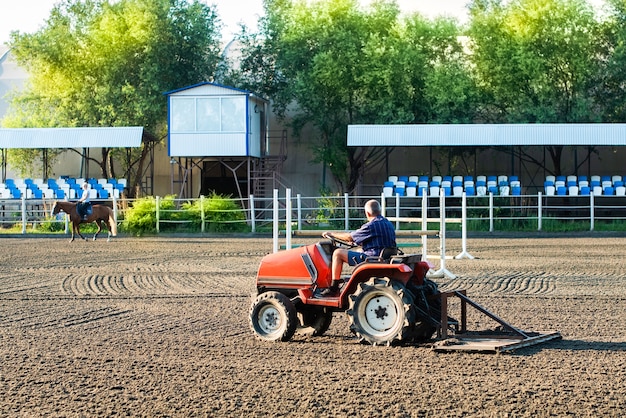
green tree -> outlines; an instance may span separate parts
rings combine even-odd
[[[122,177],[131,177],[130,193],[141,183],[151,149],[166,136],[166,104],[162,92],[212,79],[220,60],[220,24],[214,8],[195,0],[65,0],[54,7],[44,27],[33,34],[12,33],[10,46],[18,64],[29,71],[29,86],[12,98],[9,114],[2,123],[5,127],[144,126],[144,132],[141,149],[132,150],[130,156],[123,150],[102,149],[100,157],[88,156],[100,166],[102,177],[115,177],[113,158],[123,169]]]
[[[444,77],[464,73],[464,62],[459,62],[461,49],[458,39],[459,31],[454,21],[441,20],[431,22],[416,14],[402,21],[396,1],[385,0],[374,2],[369,9],[362,10],[356,0],[322,0],[314,1],[266,0],[266,16],[261,22],[259,35],[244,33],[240,39],[243,44],[241,65],[231,80],[243,87],[263,93],[272,99],[274,110],[282,117],[289,117],[296,136],[312,126],[310,142],[314,162],[321,162],[333,175],[342,191],[351,192],[355,190],[364,171],[375,167],[385,160],[385,149],[378,147],[346,147],[347,126],[351,124],[373,124],[422,123],[434,120],[466,120],[471,111],[465,98],[474,97],[470,92],[453,97],[439,98],[439,93],[448,92],[449,88],[440,91]],[[433,119],[432,105],[443,107],[451,100],[455,104],[458,115],[453,111],[439,119]],[[458,87],[464,90],[472,85],[468,76],[458,77],[467,85]],[[440,77],[432,90],[427,83]],[[448,83],[456,85],[457,79],[449,79]]]
[[[626,121],[626,86],[626,3],[621,0],[608,0],[608,16],[602,23],[604,47],[602,55],[604,65],[598,78],[597,87],[595,91],[596,102],[601,103],[605,122],[622,123]]]
[[[600,68],[601,44],[600,27],[589,4],[583,0],[515,0],[508,2],[497,0],[475,0],[470,5],[471,19],[469,32],[471,39],[471,58],[477,79],[486,99],[483,115],[485,121],[497,123],[577,123],[602,121],[602,113],[593,99],[592,91]],[[552,160],[554,174],[561,174],[561,158],[564,146],[551,146],[547,148]],[[537,164],[542,164],[529,157],[527,153],[523,153],[523,158]]]

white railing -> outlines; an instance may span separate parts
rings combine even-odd
[[[278,217],[283,225],[288,222],[295,230],[318,229],[351,230],[357,228],[364,222],[363,205],[368,199],[379,199],[383,206],[385,215],[393,219],[397,229],[423,229],[429,226],[420,220],[426,213],[426,218],[435,220],[441,218],[439,197],[415,197],[353,196],[345,195],[308,197],[298,194],[294,196],[287,190],[276,190],[272,198],[259,198],[252,195],[244,199],[232,199],[240,209],[235,210],[243,213],[243,220],[230,220],[218,221],[224,223],[244,223],[248,232],[272,232],[273,219]],[[445,215],[449,222],[464,219],[462,223],[470,231],[547,230],[550,222],[586,223],[584,228],[593,231],[601,224],[626,222],[626,198],[619,196],[547,196],[540,193],[536,195],[510,196],[467,196],[465,207],[460,197],[450,196],[446,197]],[[54,201],[50,199],[0,199],[0,227],[24,234],[30,228],[35,229],[42,224],[62,221],[62,218],[52,218],[50,212]],[[170,230],[196,221],[176,217],[171,215],[183,212],[182,203],[208,199],[202,197],[198,199],[174,199],[175,208],[164,210],[156,203],[156,231]],[[130,199],[98,200],[113,206],[116,212],[116,219],[121,222],[125,217],[126,210],[134,205],[135,200]],[[208,212],[202,208],[199,232],[206,232]],[[439,225],[430,225],[437,230]]]

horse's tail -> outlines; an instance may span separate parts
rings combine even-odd
[[[112,210],[109,214],[109,224],[111,236],[117,236],[117,226]]]

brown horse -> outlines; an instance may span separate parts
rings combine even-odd
[[[78,234],[83,240],[87,240],[80,232],[80,223],[97,223],[98,229],[93,238],[94,241],[105,225],[108,225],[108,234],[107,241],[110,241],[110,236],[117,236],[117,225],[114,218],[113,210],[107,206],[94,204],[92,207],[92,212],[84,221],[77,211],[77,203],[75,202],[55,201],[52,210],[53,215],[63,212],[69,215],[72,226],[72,234],[70,242],[74,241],[75,234]]]

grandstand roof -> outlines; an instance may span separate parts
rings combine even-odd
[[[349,125],[347,146],[509,146],[513,145],[536,146],[559,145],[590,145],[621,146],[626,145],[626,124],[426,124],[414,125]]]
[[[48,148],[125,148],[141,146],[143,127],[78,127],[74,128],[18,128],[0,129],[0,149],[21,148],[35,148],[39,149]]]

